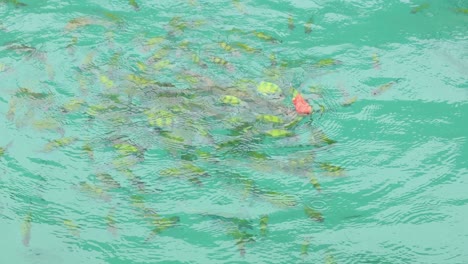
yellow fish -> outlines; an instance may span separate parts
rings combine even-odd
[[[71,234],[77,237],[79,237],[80,234],[78,225],[71,220],[65,219],[64,221],[63,219],[63,223],[67,229],[68,229]]]
[[[265,95],[271,95],[281,93],[281,90],[278,85],[277,85],[273,83],[262,81],[257,87],[257,91]]]
[[[64,137],[52,141],[45,145],[44,151],[51,151],[60,147],[62,147],[70,145],[76,141],[77,139],[73,137]]]
[[[141,10],[140,9],[140,8],[137,2],[135,1],[137,0],[129,0],[129,5],[130,5],[137,11]]]
[[[25,217],[21,226],[22,240],[23,245],[25,246],[29,246],[30,241],[31,237],[31,227],[32,217],[31,213],[28,213]]]

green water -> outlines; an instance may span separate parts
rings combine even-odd
[[[0,10],[0,263],[433,263],[468,263],[468,198],[466,194],[468,169],[468,62],[468,2],[463,0],[339,1],[212,1],[190,0],[160,1],[21,1],[2,0]],[[312,115],[297,114],[291,99],[299,92],[313,108]],[[261,82],[276,84],[280,91],[262,93]],[[284,123],[268,122],[263,115],[274,115]]]

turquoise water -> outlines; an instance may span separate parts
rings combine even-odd
[[[389,263],[468,263],[468,198],[466,194],[468,169],[468,75],[468,2],[463,0],[339,1],[209,1],[193,0],[159,1],[24,1],[2,0],[0,10],[0,263]],[[299,93],[313,107],[313,114],[298,114],[291,100]]]

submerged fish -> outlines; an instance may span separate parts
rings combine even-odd
[[[104,184],[107,188],[112,189],[119,188],[121,187],[120,183],[115,180],[114,179],[110,174],[106,173],[97,173],[96,176],[97,179]]]
[[[13,142],[12,140],[11,142],[6,145],[7,146],[1,147],[0,148],[0,157],[2,157],[7,151],[7,149],[11,147]]]
[[[377,53],[373,53],[372,56],[373,65],[374,69],[380,69],[380,60]]]
[[[321,213],[306,205],[305,204],[304,211],[308,217],[318,222],[323,222],[324,220],[324,219]]]
[[[238,42],[237,42],[233,45],[235,45],[241,49],[247,52],[251,53],[260,52],[260,49],[257,49],[248,45],[244,43]]]
[[[328,254],[325,258],[325,264],[337,264],[337,263],[334,258],[333,255]]]
[[[266,33],[255,31],[253,31],[252,34],[258,38],[262,40],[271,42],[273,43],[282,42],[271,36],[266,34]]]
[[[88,156],[91,160],[94,160],[94,151],[90,144],[89,143],[85,143],[82,148],[82,149]]]
[[[151,230],[151,231],[150,235],[146,238],[145,242],[146,242],[150,241],[153,237],[170,228],[175,226],[180,220],[179,216],[175,216],[173,217],[165,218],[161,218],[159,217],[152,221],[152,224],[156,226]]]
[[[27,247],[29,245],[31,237],[31,229],[32,215],[31,213],[27,213],[25,217],[21,226],[22,240],[23,245]]]
[[[324,58],[326,59],[322,59],[315,63],[315,66],[320,68],[323,67],[327,67],[342,64],[342,62],[338,60],[330,58]]]
[[[312,31],[313,18],[311,16],[308,21],[304,24],[304,33],[306,34],[310,34]]]
[[[48,152],[56,149],[62,147],[70,145],[76,141],[78,139],[74,137],[64,137],[52,141],[46,144],[44,150]]]
[[[117,230],[115,218],[114,213],[115,213],[115,209],[114,208],[110,210],[109,211],[105,218],[106,219],[107,229],[113,236],[117,236]]]
[[[105,201],[110,201],[110,197],[107,195],[103,189],[95,186],[86,182],[80,182],[78,188],[79,186],[79,190],[88,194],[89,195],[94,197],[95,198],[99,198],[104,200]]]
[[[289,13],[288,20],[288,26],[289,30],[294,30],[295,27],[294,22],[293,16],[290,14]]]
[[[458,8],[454,10],[456,11],[454,12],[464,14],[468,14],[468,8]]]
[[[301,245],[301,255],[304,259],[309,253],[310,239],[306,238],[306,240],[305,238]]]
[[[319,164],[320,168],[326,172],[327,172],[327,175],[332,176],[343,176],[344,170],[345,169],[339,166],[333,165],[327,162],[322,162],[320,163]]]
[[[257,189],[253,191],[255,191],[255,195],[260,198],[276,206],[281,207],[293,207],[297,205],[297,201],[295,197],[291,195],[277,192],[275,191],[265,191]]]
[[[73,220],[72,220],[67,219],[63,220],[63,223],[70,233],[74,236],[79,237],[80,235],[79,227],[78,226]]]
[[[268,215],[262,215],[260,219],[260,232],[262,235],[266,235],[268,230],[267,230],[269,218]]]
[[[310,176],[309,177],[310,182],[315,189],[319,192],[321,191],[321,186],[317,179],[317,178],[312,175]]]
[[[211,56],[210,59],[210,61],[216,64],[223,66],[227,69],[231,71],[235,70],[234,69],[234,66],[227,61],[219,57],[215,56]]]
[[[400,79],[396,79],[398,80],[392,81],[381,86],[376,89],[373,90],[372,93],[373,96],[377,96],[380,95],[389,89],[394,85],[399,82],[400,82]]]
[[[253,234],[248,233],[247,231],[241,230],[240,230],[236,228],[228,233],[228,235],[229,235],[235,239],[236,239],[236,244],[238,248],[239,252],[242,257],[245,256],[246,252],[246,251],[245,247],[246,243],[255,242],[255,238]]]
[[[411,9],[411,13],[414,14],[418,13],[424,10],[429,8],[430,6],[430,4],[428,3],[424,3],[422,4],[417,6]]]
[[[352,97],[348,98],[340,104],[343,106],[346,107],[351,105],[355,102],[357,101],[357,96]]]
[[[15,94],[16,97],[26,97],[37,100],[44,99],[51,97],[54,94],[50,93],[40,93],[34,92],[27,88],[19,88]]]
[[[140,8],[137,2],[135,1],[137,0],[129,0],[128,3],[129,1],[129,5],[130,5],[137,11],[141,10],[140,9]]]
[[[66,24],[65,29],[67,31],[73,31],[85,26],[94,25],[106,26],[110,24],[107,22],[100,20],[99,19],[85,16],[81,17],[78,17],[71,20]]]
[[[293,101],[292,101],[295,107],[295,109],[298,114],[307,115],[311,114],[313,109],[312,108],[308,102],[304,99],[300,93],[297,93],[293,99]]]
[[[11,4],[15,6],[16,7],[23,7],[28,5],[24,3],[17,0],[2,0],[1,2],[8,4]]]

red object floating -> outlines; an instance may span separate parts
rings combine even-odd
[[[293,99],[293,103],[295,107],[297,113],[301,114],[305,114],[307,115],[312,113],[312,108],[308,103],[302,96],[302,95],[298,93]]]

